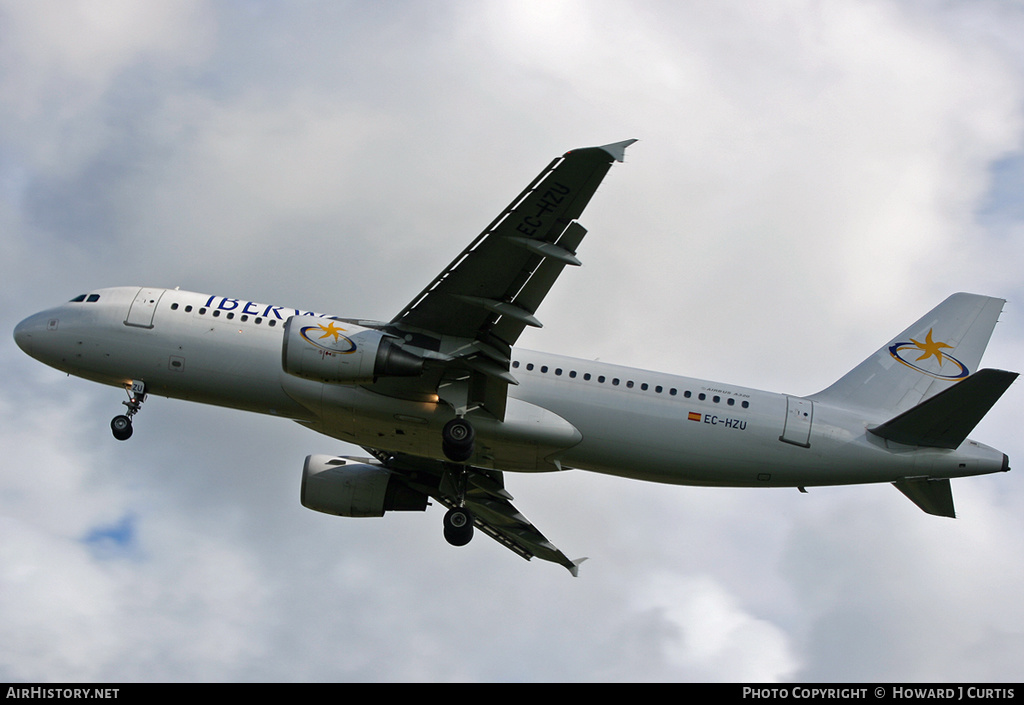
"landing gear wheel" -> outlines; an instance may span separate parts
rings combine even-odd
[[[443,524],[444,528],[444,536],[448,543],[454,546],[463,546],[469,543],[473,536],[474,530],[473,519],[470,511],[462,507],[457,507],[449,510],[445,515]]]
[[[110,425],[113,436],[120,441],[124,441],[130,438],[133,433],[132,418],[140,409],[146,398],[146,384],[140,380],[134,380],[125,387],[129,397],[128,401],[121,402],[127,409],[127,414],[113,417]]]
[[[120,415],[113,418],[110,425],[113,436],[118,440],[124,441],[131,437],[133,430],[132,422],[129,416],[124,415]]]
[[[442,451],[449,460],[456,463],[462,463],[468,460],[473,454],[474,450],[475,432],[470,422],[463,418],[456,418],[449,421],[442,430]]]

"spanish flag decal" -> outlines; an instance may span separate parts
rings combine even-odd
[[[700,422],[702,418],[701,414],[696,412],[688,412],[688,420]]]

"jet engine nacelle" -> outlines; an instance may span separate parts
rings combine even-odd
[[[333,319],[312,316],[293,316],[286,322],[282,354],[283,369],[289,374],[318,381],[350,384],[371,383],[380,377],[418,376],[423,370],[423,359],[401,348],[392,337],[380,331]]]
[[[379,465],[326,455],[311,455],[306,458],[303,470],[300,497],[302,505],[313,510],[333,515],[352,517],[381,517],[387,511],[425,511],[428,499],[426,495],[410,488],[389,470]]]

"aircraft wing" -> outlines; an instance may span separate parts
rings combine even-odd
[[[629,140],[609,145],[573,150],[553,160],[495,220],[387,325],[385,329],[415,346],[435,352],[434,369],[447,367],[434,380],[440,387],[443,377],[467,379],[465,393],[455,406],[465,408],[484,407],[499,419],[503,418],[507,385],[517,383],[509,372],[511,348],[526,326],[542,326],[534,314],[565,265],[579,265],[575,252],[586,231],[577,221],[614,161],[622,161],[625,148],[636,140]]]
[[[511,504],[512,496],[504,489],[503,474],[498,471],[467,467],[465,505],[473,515],[475,527],[527,560],[535,557],[562,565],[577,577],[579,564],[586,558],[571,560],[557,548],[524,516]],[[453,479],[445,462],[407,455],[390,455],[367,447],[390,471],[400,475],[409,487],[425,493],[448,508],[455,507]]]

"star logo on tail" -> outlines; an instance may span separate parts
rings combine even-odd
[[[932,328],[927,333],[924,343],[918,341],[911,338],[911,342],[919,348],[924,353],[916,361],[922,361],[934,355],[940,367],[943,363],[943,353],[940,351],[945,348],[952,349],[952,346],[942,342],[934,342],[932,339]]]
[[[892,357],[901,363],[919,372],[941,380],[959,380],[967,377],[970,373],[966,366],[953,356],[943,352],[943,350],[951,350],[955,347],[942,341],[933,341],[933,329],[929,329],[923,341],[912,338],[908,341],[898,342],[889,347],[889,352]],[[914,353],[921,353],[915,357]],[[953,363],[951,368],[948,363]]]

